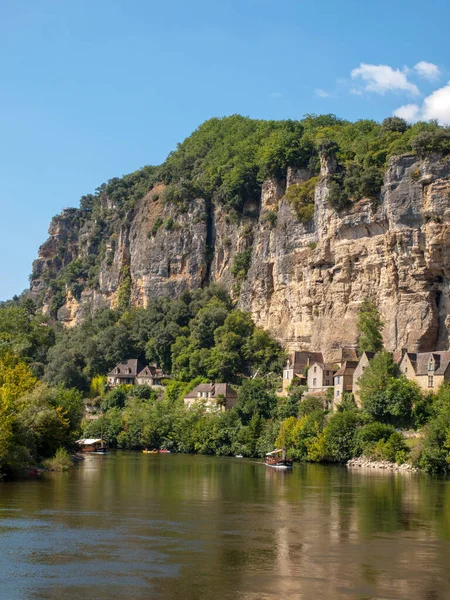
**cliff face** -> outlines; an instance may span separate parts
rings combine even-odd
[[[329,181],[335,167],[332,160],[322,159],[320,178],[315,190],[315,223],[301,224],[284,195],[287,187],[310,178],[307,170],[288,170],[286,181],[265,181],[259,206],[247,206],[244,217],[237,221],[220,206],[198,199],[190,203],[187,212],[160,200],[158,186],[137,203],[133,211],[119,218],[108,198],[104,198],[105,219],[90,220],[82,210],[71,209],[54,218],[49,229],[50,237],[43,245],[33,266],[32,295],[42,299],[44,311],[50,312],[55,295],[54,279],[74,260],[96,260],[99,267],[81,287],[66,285],[59,288],[60,300],[56,306],[58,318],[70,327],[101,306],[118,306],[124,298],[135,306],[144,306],[152,297],[164,295],[174,296],[186,289],[217,281],[229,289],[241,308],[249,311],[258,325],[268,328],[288,349],[322,349],[329,359],[338,346],[356,344],[356,319],[358,307],[364,298],[371,297],[377,302],[385,323],[384,338],[388,349],[443,349],[448,347],[450,330],[450,160],[435,156],[422,160],[410,155],[390,159],[379,206],[373,207],[370,200],[360,200],[349,212],[339,215],[327,202]],[[232,268],[238,255],[246,252],[251,254],[251,265],[243,279]]]

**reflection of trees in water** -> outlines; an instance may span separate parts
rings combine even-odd
[[[31,527],[28,536],[33,553],[34,598],[84,598],[90,586],[98,584],[99,594],[130,598],[171,598],[220,600],[293,597],[302,600],[376,597],[429,598],[444,599],[450,582],[447,543],[450,538],[450,481],[415,475],[356,471],[322,465],[296,465],[292,473],[280,472],[253,461],[206,457],[143,455],[135,453],[120,453],[106,457],[95,457],[71,473],[53,474],[44,481],[3,487],[0,504],[22,508],[28,520],[43,519],[48,525],[45,537]],[[16,551],[29,563],[31,554],[25,556],[23,546]]]

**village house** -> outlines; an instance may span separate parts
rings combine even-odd
[[[313,362],[308,368],[307,381],[308,392],[324,392],[333,387],[333,378],[334,374],[339,368],[336,364],[332,363]]]
[[[301,385],[306,385],[307,381],[307,377],[306,372],[309,365],[313,362],[323,363],[323,356],[321,352],[296,351],[288,358],[286,366],[283,371],[283,393],[287,396],[287,391],[290,385],[294,382],[296,382]]]
[[[346,360],[334,375],[334,387],[333,408],[335,409],[342,401],[342,397],[344,393],[351,393],[353,390],[353,380],[354,374],[359,363],[356,361]]]
[[[184,398],[184,402],[187,407],[191,407],[199,403],[203,402],[207,411],[212,412],[219,410],[223,412],[232,408],[237,404],[237,392],[227,383],[208,383],[196,386],[192,391],[188,392]]]
[[[138,385],[145,384],[153,387],[161,385],[161,380],[167,377],[163,370],[155,366],[150,366],[146,365],[137,359],[128,359],[117,364],[112,371],[107,374],[107,383],[109,387],[116,387],[123,384]]]
[[[404,376],[413,381],[416,381],[422,390],[435,393],[443,382],[450,381],[450,351],[444,351],[417,353],[412,353],[404,351],[399,366],[400,370]]]
[[[352,384],[352,389],[355,401],[358,406],[360,406],[359,386],[358,381],[361,376],[368,365],[375,355],[375,352],[363,352],[359,359],[356,367],[353,373]]]

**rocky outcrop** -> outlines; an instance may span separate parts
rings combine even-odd
[[[115,207],[104,198],[104,216],[95,222],[80,210],[65,211],[51,222],[49,240],[41,247],[33,268],[32,294],[43,301],[44,310],[50,310],[53,291],[49,285],[71,261],[97,255],[99,267],[95,285],[86,284],[81,291],[67,288],[65,302],[58,308],[58,317],[70,327],[101,306],[117,306],[120,286],[130,283],[130,303],[136,306],[145,306],[152,297],[177,294],[210,282],[219,282],[230,290],[241,308],[249,311],[258,325],[270,330],[288,349],[321,349],[329,360],[340,345],[353,346],[357,340],[356,319],[358,307],[364,298],[372,297],[378,305],[385,323],[384,338],[389,351],[407,347],[412,350],[446,349],[450,342],[450,161],[437,155],[422,161],[412,154],[390,159],[379,205],[363,199],[344,214],[338,214],[328,203],[329,181],[335,167],[333,160],[322,158],[320,178],[315,191],[315,222],[301,224],[284,194],[288,186],[307,180],[311,174],[306,170],[289,169],[285,180],[264,182],[259,206],[246,206],[243,218],[226,212],[222,205],[195,199],[185,211],[174,205],[164,205],[159,197],[162,187],[156,187],[125,217],[115,215]],[[250,249],[252,260],[245,278],[237,282],[233,267],[236,256]]]

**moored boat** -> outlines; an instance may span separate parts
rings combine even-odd
[[[145,454],[158,454],[159,451],[156,449],[151,450],[145,449],[142,452]]]
[[[286,449],[277,449],[266,454],[265,461],[266,466],[283,469],[289,469],[293,467],[293,460],[286,457]]]

